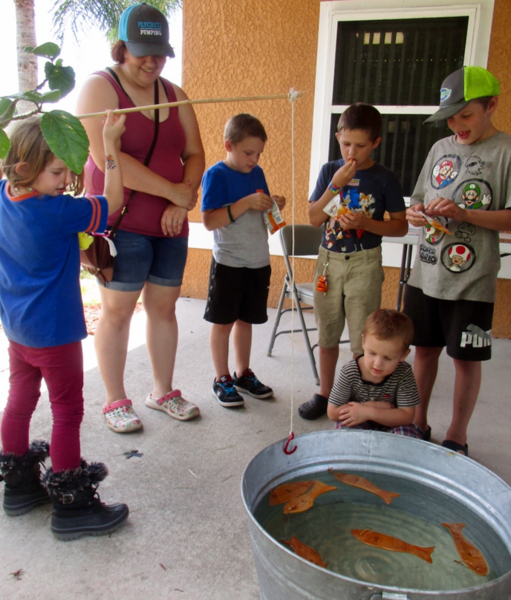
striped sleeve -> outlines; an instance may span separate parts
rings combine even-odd
[[[396,382],[396,402],[398,407],[406,407],[415,406],[420,403],[418,391],[416,382],[411,365],[405,362],[401,362],[395,372],[397,381]]]
[[[359,368],[356,361],[353,360],[343,366],[334,385],[329,397],[329,402],[338,406],[348,403],[351,399],[353,395],[353,387],[360,378]]]
[[[101,218],[101,207],[99,199],[95,196],[88,196],[87,198],[90,202],[92,206],[92,214],[90,222],[88,226],[85,230],[87,232],[94,232],[98,230],[100,224]]]

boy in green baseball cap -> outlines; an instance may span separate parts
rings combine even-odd
[[[424,433],[424,439],[431,439],[431,429],[427,421],[427,411],[437,372],[439,358],[444,346],[448,355],[453,358],[455,370],[453,418],[441,445],[468,456],[467,428],[477,401],[481,380],[481,361],[491,359],[491,330],[498,272],[500,268],[499,231],[511,230],[511,137],[495,128],[491,120],[498,104],[499,81],[482,67],[466,66],[449,75],[442,84],[439,110],[427,119],[427,123],[446,120],[454,135],[438,141],[430,151],[415,187],[407,214],[408,221],[421,229],[414,267],[406,289],[404,311],[412,320],[415,332],[413,343],[416,347],[414,367],[421,402],[416,411],[415,423]],[[435,236],[426,235],[426,227],[431,228],[432,218],[441,227]]]

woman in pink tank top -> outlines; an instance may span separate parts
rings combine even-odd
[[[154,382],[144,404],[180,420],[188,420],[199,415],[199,408],[183,398],[181,392],[172,385],[177,347],[178,329],[175,311],[186,260],[188,235],[188,212],[194,208],[205,165],[204,152],[194,111],[190,105],[159,109],[159,124],[155,126],[156,110],[127,114],[125,134],[121,138],[120,162],[125,187],[124,204],[129,200],[129,211],[123,219],[115,239],[117,253],[112,281],[105,286],[100,285],[102,310],[95,336],[95,345],[100,371],[106,390],[104,413],[108,427],[115,432],[123,433],[142,429],[142,424],[125,390],[124,375],[131,318],[141,291],[147,318],[147,346],[150,357]],[[167,58],[175,56],[168,40],[168,24],[163,14],[148,4],[135,4],[123,12],[119,24],[119,40],[112,49],[113,67],[92,75],[82,88],[77,106],[78,115],[111,109],[144,106],[188,99],[181,88],[159,77]],[[102,140],[102,117],[83,120],[90,142],[90,155],[85,168],[86,191],[103,190],[105,157]],[[143,165],[156,136],[156,141],[148,166]],[[115,221],[118,213],[111,216],[109,226]]]

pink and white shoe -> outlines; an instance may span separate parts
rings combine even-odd
[[[103,411],[108,427],[113,431],[119,433],[130,433],[139,430],[143,428],[141,421],[132,406],[132,401],[128,399],[123,399],[103,407]]]
[[[192,419],[196,417],[200,414],[200,408],[183,398],[180,390],[174,390],[157,399],[153,398],[152,394],[148,395],[144,404],[150,408],[165,412],[170,416],[178,420],[184,421]]]

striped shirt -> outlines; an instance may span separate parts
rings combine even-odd
[[[363,380],[358,363],[359,357],[343,366],[329,396],[329,402],[338,406],[351,402],[382,401],[392,403],[396,407],[408,407],[416,405],[420,402],[416,383],[411,366],[408,362],[400,362],[395,371],[378,384]]]

